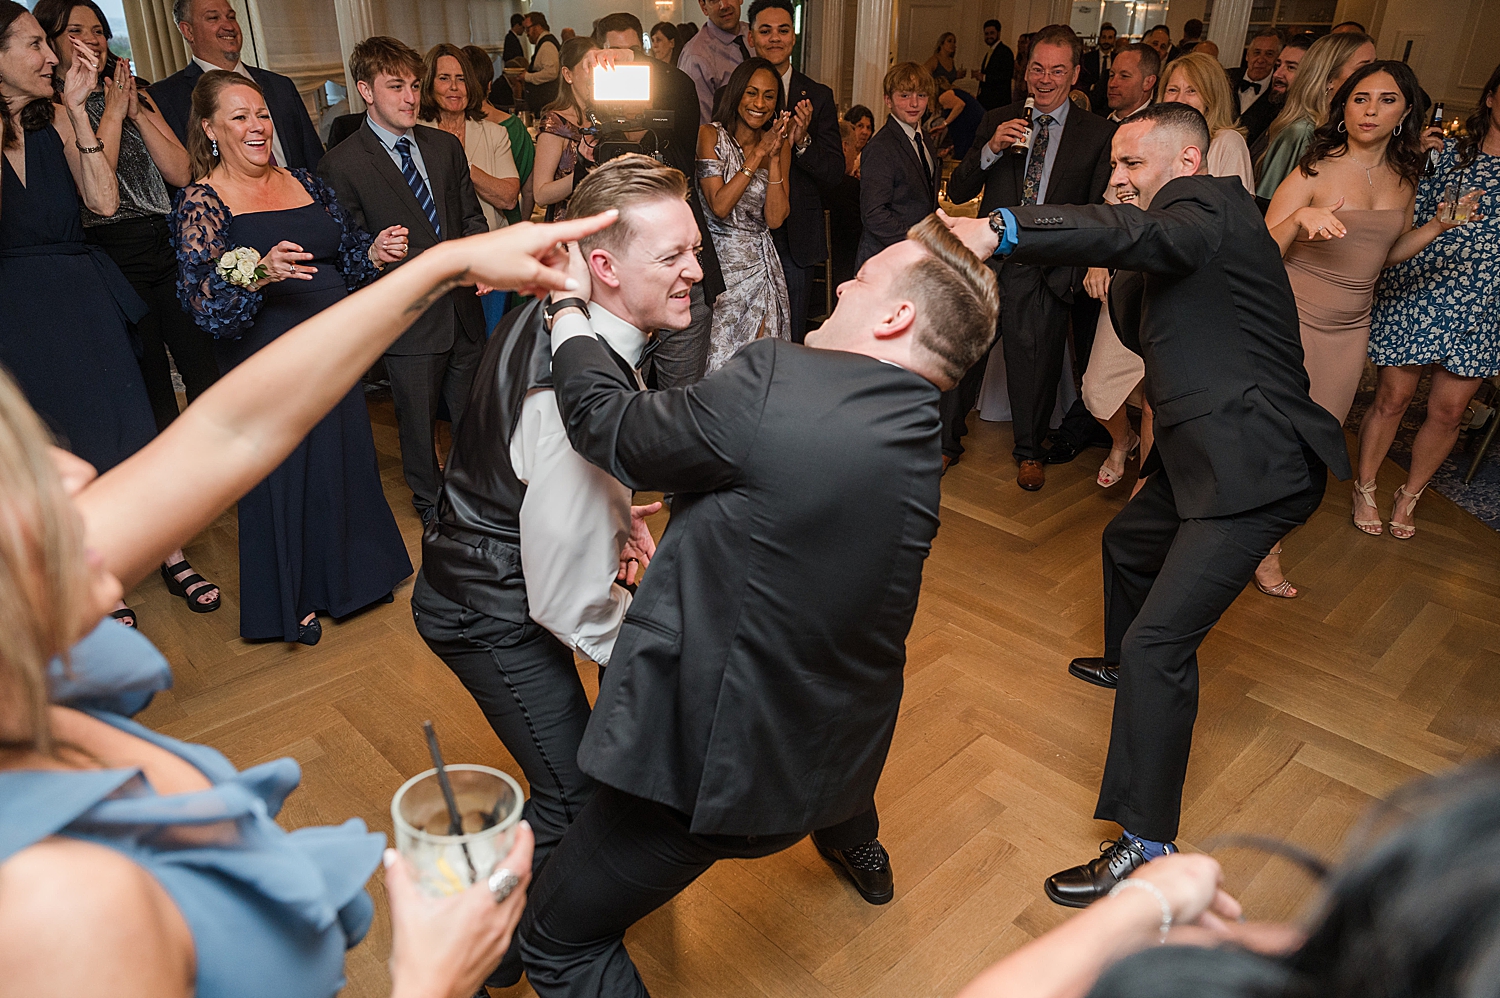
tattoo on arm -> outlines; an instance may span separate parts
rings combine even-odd
[[[460,279],[454,278],[440,284],[412,303],[406,310],[406,316],[416,317],[421,315],[441,297],[449,291],[462,283]]]

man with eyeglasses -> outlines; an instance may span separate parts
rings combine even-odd
[[[976,143],[950,177],[947,197],[957,205],[982,194],[981,212],[987,214],[1004,206],[1101,203],[1110,170],[1110,142],[1116,126],[1093,113],[1073,106],[1068,97],[1078,78],[1083,44],[1067,26],[1052,25],[1035,34],[1024,78],[1035,106],[1029,119],[1021,101],[989,112],[979,127]],[[1031,492],[1045,483],[1046,440],[1063,368],[1072,305],[1085,273],[1080,268],[1026,265],[994,260],[1003,293],[997,332],[1004,351],[1019,486]],[[944,393],[941,408],[944,467],[960,459],[967,417],[977,400],[988,357],[973,366],[956,388]],[[1070,461],[1078,449],[1070,444],[1060,447],[1058,457]],[[1086,430],[1078,439],[1091,439]]]

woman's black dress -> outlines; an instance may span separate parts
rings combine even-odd
[[[413,571],[403,540],[383,492],[363,390],[357,384],[276,470],[238,502],[242,638],[296,640],[302,619],[312,611],[345,616],[382,598]],[[200,325],[215,337],[219,366],[225,373],[289,329],[339,301],[378,273],[366,256],[372,238],[343,217],[330,188],[304,170],[292,170],[314,199],[305,207],[233,216],[210,186],[201,182],[183,190],[172,220],[179,265],[179,298]],[[249,245],[264,256],[281,240],[293,241],[315,256],[313,280],[283,280],[253,292],[226,283],[215,271],[215,260],[231,249]]]
[[[50,126],[26,134],[26,185],[22,183],[6,159],[0,155],[0,335],[0,363],[13,375],[30,403],[64,446],[105,473],[154,438],[156,428],[126,324],[142,317],[147,309],[113,262],[99,249],[86,245],[80,218],[80,203],[59,134]]]

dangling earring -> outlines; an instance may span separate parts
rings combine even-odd
[[[1345,122],[1341,120],[1338,125],[1336,130],[1340,133],[1345,133],[1346,129]]]
[[[219,158],[219,148],[216,139],[212,140],[212,149],[211,153],[214,158]]]

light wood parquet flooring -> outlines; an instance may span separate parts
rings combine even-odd
[[[1069,658],[1098,652],[1102,638],[1099,533],[1127,497],[1128,482],[1105,492],[1092,482],[1102,450],[1050,471],[1046,489],[1028,494],[1015,486],[1008,424],[982,424],[975,416],[968,454],[944,479],[942,519],[910,638],[905,699],[877,799],[898,888],[893,904],[871,908],[827,867],[807,841],[766,860],[720,863],[682,896],[635,927],[627,940],[648,985],[659,998],[824,998],[952,994],[982,967],[1069,916],[1040,892],[1045,875],[1089,857],[1114,827],[1090,818],[1107,742],[1112,695],[1067,677]],[[1186,789],[1181,845],[1201,849],[1228,833],[1272,834],[1331,857],[1368,807],[1405,781],[1493,751],[1500,739],[1500,537],[1433,492],[1424,497],[1414,541],[1365,537],[1348,523],[1348,487],[1336,485],[1315,517],[1286,542],[1285,564],[1305,596],[1289,603],[1246,591],[1203,645],[1201,706]],[[238,641],[235,529],[232,510],[187,549],[196,566],[226,587],[223,610],[192,616],[153,576],[132,594],[145,631],[172,661],[176,687],[158,697],[142,720],[170,735],[213,745],[242,767],[287,754],[300,761],[304,779],[280,818],[289,827],[359,818],[389,834],[389,799],[401,780],[428,767],[419,722],[435,720],[449,760],[491,763],[521,776],[465,691],[414,632],[407,582],[394,601],[326,630],[317,648]],[[1292,917],[1312,898],[1312,882],[1287,863],[1244,848],[1220,848],[1229,886],[1255,918]],[[371,936],[348,956],[349,997],[386,995],[389,936],[379,878],[370,883],[379,911]],[[400,473],[389,405],[374,405],[372,415],[387,494],[416,564],[420,529]],[[1383,509],[1403,473],[1389,462],[1380,480]],[[592,697],[595,669],[579,667]],[[531,995],[524,983],[506,995]]]

